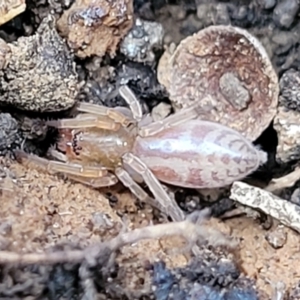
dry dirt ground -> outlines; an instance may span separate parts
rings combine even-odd
[[[117,200],[113,203],[99,191],[87,187],[56,176],[48,175],[35,170],[30,170],[13,162],[9,167],[17,179],[16,183],[11,183],[11,190],[2,192],[1,201],[0,245],[2,249],[20,252],[39,252],[52,249],[58,245],[71,244],[84,247],[88,244],[113,237],[121,230],[121,217],[126,215],[129,228],[137,228],[146,226],[152,223],[153,211],[149,206],[137,207],[134,198],[125,190],[116,190],[112,192]],[[300,258],[300,235],[287,228],[283,228],[287,235],[287,243],[280,249],[273,249],[265,238],[267,232],[255,221],[246,217],[238,217],[224,222],[216,219],[210,219],[209,224],[227,234],[239,239],[240,266],[248,276],[256,280],[258,288],[264,291],[270,296],[274,290],[269,282],[283,281],[287,287],[294,287],[300,279],[300,269],[296,267]],[[151,280],[145,265],[160,259],[165,261],[169,267],[185,266],[188,260],[184,254],[169,254],[168,250],[178,247],[182,242],[178,237],[159,240],[146,240],[130,246],[124,246],[116,258],[123,275],[120,284],[127,289],[135,291],[143,289]]]
[[[126,189],[121,184],[106,190],[96,190],[58,176],[45,174],[33,169],[28,169],[12,160],[0,158],[0,187],[5,187],[1,195],[0,226],[0,251],[9,251],[21,253],[38,253],[72,249],[81,249],[93,243],[110,240],[125,229],[141,228],[167,221],[147,204],[142,204]],[[276,1],[215,1],[212,5],[206,1],[191,1],[135,0],[134,5],[135,16],[162,24],[165,30],[164,44],[177,43],[187,36],[209,25],[226,23],[245,28],[258,37],[266,48],[279,77],[289,69],[299,70],[299,21],[294,12],[299,10],[300,3],[294,0],[277,1],[282,4],[275,7]],[[257,289],[266,294],[258,299],[271,299],[278,281],[284,282],[288,290],[297,287],[300,281],[300,269],[298,265],[300,257],[300,235],[285,226],[281,228],[281,237],[287,237],[281,248],[275,250],[265,238],[276,228],[277,224],[268,230],[257,220],[242,215],[225,221],[214,218],[207,220],[208,225],[240,241],[237,250],[224,256],[237,262],[239,269],[255,283]],[[173,252],[184,244],[181,238],[175,237],[156,240],[147,240],[123,247],[118,252],[114,261],[110,263],[106,278],[101,271],[93,270],[94,282],[97,282],[98,299],[120,299],[111,295],[127,295],[127,299],[149,299],[153,280],[152,263],[163,260],[169,268],[185,267],[190,259],[188,253]],[[158,84],[156,70],[158,60],[163,51],[159,49],[153,65],[149,67],[139,63],[134,63],[122,55],[115,58],[76,60],[79,78],[87,81],[81,100],[110,106],[125,105],[124,101],[112,93],[121,82],[127,83],[135,91],[143,106],[144,112],[152,111],[159,103],[167,104],[170,111],[171,106],[166,93]],[[71,264],[50,266],[37,265],[21,267],[17,264],[8,265],[2,264],[0,270],[0,299],[79,299],[77,288],[80,284],[77,266]],[[1,108],[1,124],[6,124],[9,129],[7,133],[0,129],[0,155],[11,154],[11,150],[20,147],[26,138],[25,151],[44,155],[55,137],[46,138],[46,126],[40,120],[47,117],[29,113],[24,115],[12,106]],[[72,1],[28,1],[27,11],[12,21],[1,26],[0,35],[8,44],[21,37],[33,35],[41,21],[52,10],[60,16]],[[298,71],[280,88],[288,90],[287,105],[291,105],[293,110],[300,111],[294,86],[299,89]],[[272,141],[266,150],[275,157],[276,142]],[[88,276],[86,276],[85,289],[92,290]],[[273,140],[269,130],[262,140]],[[60,119],[65,113],[58,114],[54,113],[51,118]],[[212,300],[229,299],[216,296]],[[250,300],[258,298],[250,297],[237,299]],[[5,261],[5,257],[0,253],[0,261]],[[300,299],[300,296],[290,297],[286,299]],[[5,111],[12,115],[4,118]],[[271,300],[283,300],[279,296]],[[167,299],[158,296],[158,300]],[[223,258],[222,250],[219,257]],[[205,300],[200,297],[196,300]]]

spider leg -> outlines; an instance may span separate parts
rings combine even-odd
[[[128,165],[136,172],[141,175],[153,194],[157,204],[154,206],[158,207],[163,212],[171,217],[175,221],[181,221],[185,219],[184,213],[178,206],[175,200],[170,197],[163,188],[161,184],[147,166],[137,157],[130,153],[123,154],[123,162]]]
[[[125,127],[126,127],[134,121],[133,119],[127,116],[121,112],[114,108],[109,108],[107,107],[94,104],[82,102],[81,101],[78,105],[77,110],[80,112],[88,113],[89,114],[100,117],[105,117],[115,122],[120,124]]]
[[[117,178],[113,174],[109,173],[102,177],[86,177],[71,175],[67,175],[69,179],[73,180],[80,183],[84,184],[93,188],[97,188],[106,187],[114,185],[118,182]]]
[[[119,88],[119,92],[122,97],[126,102],[130,108],[131,111],[133,115],[133,117],[137,122],[141,121],[142,117],[142,108],[138,100],[131,89],[126,85],[124,85]]]
[[[32,166],[39,169],[39,170],[47,172],[51,174],[60,173],[66,174],[70,178],[88,185],[95,186],[106,186],[115,184],[117,181],[116,177],[109,173],[106,169],[99,166],[83,166],[79,164],[71,163],[69,164],[61,162],[45,159],[38,156],[32,154],[28,154],[21,150],[15,150],[15,154],[18,161],[26,166],[30,167]]]
[[[130,190],[139,200],[145,203],[147,203],[153,206],[167,214],[167,212],[163,211],[163,207],[159,206],[157,202],[146,193],[133,179],[129,174],[127,171],[120,167],[116,168],[115,173],[118,178],[122,183],[122,184]]]
[[[192,119],[194,119],[198,117],[201,112],[205,112],[206,110],[197,103],[189,107],[182,109],[174,114],[169,116],[162,120],[154,122],[148,125],[142,126],[139,129],[139,135],[142,137],[150,136],[158,133],[166,129],[186,122]],[[211,96],[206,96],[207,99],[211,98]],[[201,102],[202,104],[205,99]]]
[[[46,122],[47,125],[61,129],[66,128],[84,128],[95,127],[114,131],[118,130],[121,126],[126,127],[133,123],[142,119],[142,109],[140,104],[135,96],[128,86],[121,86],[119,90],[120,93],[129,106],[132,113],[132,117],[127,111],[129,109],[119,107],[115,108],[110,108],[103,106],[84,102],[80,102],[76,107],[77,111],[86,114],[81,114],[74,118],[68,119],[64,119],[57,121],[50,121]]]
[[[76,118],[66,119],[47,121],[46,124],[49,126],[54,127],[59,129],[70,128],[77,129],[95,127],[103,129],[105,129],[113,131],[117,131],[120,127],[121,125],[113,120],[106,116],[100,116],[89,114],[85,114],[87,115],[80,115]]]

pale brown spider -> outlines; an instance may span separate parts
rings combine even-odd
[[[266,153],[256,148],[238,132],[217,123],[197,119],[200,108],[196,105],[182,110],[168,117],[161,121],[149,123],[151,119],[148,115],[143,119],[141,105],[130,89],[126,86],[122,86],[119,91],[121,95],[126,101],[131,110],[123,107],[109,108],[87,103],[79,103],[77,110],[81,113],[74,118],[47,122],[47,125],[58,128],[60,138],[57,144],[58,151],[50,148],[50,155],[61,162],[49,160],[17,150],[16,155],[18,159],[28,164],[32,163],[49,172],[66,174],[69,178],[96,188],[114,185],[118,179],[140,200],[151,204],[156,207],[176,221],[181,221],[186,217],[173,198],[169,196],[160,181],[177,186],[192,188],[215,188],[228,185],[247,176],[259,167],[267,158]],[[145,182],[153,194],[154,200],[135,182]]]

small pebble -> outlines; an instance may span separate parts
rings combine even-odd
[[[278,249],[283,247],[285,244],[287,240],[287,234],[283,226],[278,226],[276,229],[271,232],[268,233],[265,238],[268,242],[274,249]]]
[[[276,0],[261,0],[260,2],[264,9],[269,9],[273,8],[276,4]]]
[[[171,112],[171,105],[163,102],[160,103],[152,109],[152,115],[153,121],[157,121],[162,120],[168,116]]]
[[[12,117],[9,113],[0,113],[0,154],[2,155],[14,148],[20,146],[22,142],[22,138],[19,132],[17,120]]]
[[[277,25],[284,28],[289,28],[292,24],[294,21],[296,16],[297,16],[299,9],[299,5],[300,5],[298,0],[283,0],[278,3],[275,8],[273,14],[273,20],[275,23]]]
[[[161,24],[156,22],[151,22],[142,20],[137,18],[133,27],[130,31],[126,36],[120,46],[120,51],[128,58],[133,61],[147,63],[152,64],[155,60],[155,55],[152,49],[162,49],[163,44],[164,30]]]
[[[300,72],[294,69],[288,69],[281,77],[279,83],[280,87],[280,91],[279,104],[287,108],[288,109],[295,110],[299,112],[300,112]]]

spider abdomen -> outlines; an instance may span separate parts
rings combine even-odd
[[[215,188],[225,186],[237,180],[241,180],[254,171],[267,160],[266,153],[258,149],[249,141],[236,131],[217,123],[199,120],[191,120],[184,123],[164,130],[152,136],[146,137],[138,137],[133,149],[133,153],[139,157],[151,170],[158,179],[162,181],[173,185],[191,188]]]

